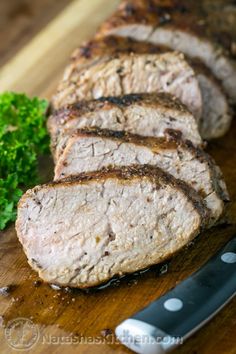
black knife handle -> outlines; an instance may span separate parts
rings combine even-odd
[[[150,348],[136,340],[131,340],[131,345],[124,343],[124,339],[120,338],[122,342],[133,350],[139,353],[157,353],[168,350],[175,346],[180,341],[185,339],[197,330],[215,315],[236,293],[236,236],[231,241],[205,264],[203,267],[163,296],[127,320],[123,322],[117,327],[116,332],[119,338],[125,330],[125,338],[135,338],[132,336],[136,333],[152,337],[158,337],[158,348],[154,345]],[[177,343],[162,343],[163,338],[176,338]]]

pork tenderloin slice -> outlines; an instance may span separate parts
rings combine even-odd
[[[208,212],[200,197],[187,185],[158,169],[148,166],[135,166],[116,170],[105,170],[100,172],[81,175],[71,179],[36,187],[26,192],[19,202],[16,226],[17,234],[32,268],[37,271],[43,280],[60,285],[84,288],[94,286],[106,281],[114,276],[133,272],[163,261],[171,256],[199,234],[201,228],[208,219]]]
[[[210,140],[214,139],[219,138],[225,135],[229,129],[233,118],[232,112],[232,108],[229,103],[228,99],[221,86],[217,80],[211,75],[207,75],[206,70],[198,70],[197,77],[202,95],[203,103],[202,118],[199,120],[198,124],[201,137],[205,140]]]
[[[196,60],[185,58],[194,70],[199,84],[203,100],[203,105],[202,116],[199,122],[199,127],[201,135],[204,139],[210,140],[224,135],[229,128],[232,117],[232,112],[229,106],[228,100],[220,82],[218,81],[207,67],[198,60]],[[71,58],[71,64],[67,67],[68,73],[73,69],[74,61],[79,62],[83,68],[84,67],[89,64],[92,58],[101,57],[105,55],[116,55],[121,53],[152,54],[165,53],[171,49],[165,46],[160,46],[147,42],[133,40],[130,38],[114,36],[106,36],[91,40],[75,50]]]
[[[131,94],[123,96],[103,98],[86,102],[80,102],[69,107],[60,109],[52,114],[47,123],[48,129],[51,136],[52,146],[52,152],[56,161],[68,137],[76,129],[87,127],[95,127],[119,131],[126,131],[132,133],[141,135],[158,137],[178,135],[182,136],[186,140],[190,140],[194,145],[198,146],[202,145],[202,140],[199,133],[196,121],[191,113],[178,100],[174,100],[169,94]]]
[[[219,219],[223,212],[224,208],[224,201],[229,199],[225,183],[219,168],[206,152],[204,152],[200,149],[194,148],[192,144],[184,142],[180,139],[169,141],[164,138],[149,138],[122,132],[118,132],[97,129],[89,130],[79,130],[71,136],[69,138],[64,149],[59,157],[55,167],[55,181],[60,179],[81,173],[94,171],[111,166],[119,167],[122,166],[129,166],[137,164],[143,165],[148,164],[161,168],[175,177],[182,180],[187,183],[199,193],[204,198],[211,215],[209,227]]]
[[[124,1],[120,7],[111,18],[102,25],[97,36],[114,35],[129,37],[142,41],[148,41],[160,45],[165,45],[175,50],[181,51],[190,57],[199,58],[214,74],[221,81],[227,93],[234,103],[236,102],[236,64],[235,60],[236,52],[235,48],[236,18],[236,7],[232,0],[226,1],[223,5],[209,6],[205,1],[185,0],[181,1],[181,3],[177,0],[164,1],[158,0],[132,0],[128,1]]]
[[[118,96],[133,93],[140,93],[144,92],[151,93],[166,92],[171,94],[180,99],[198,119],[201,117],[202,109],[202,97],[197,79],[193,70],[188,64],[184,58],[183,54],[175,52],[169,52],[160,54],[122,54],[111,56],[105,56],[92,59],[89,65],[82,69],[80,60],[74,61],[69,71],[67,70],[55,96],[52,98],[52,104],[55,109],[80,100],[89,100],[109,96]]]

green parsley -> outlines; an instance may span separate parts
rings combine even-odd
[[[45,113],[48,106],[48,101],[35,98],[30,99],[26,95],[22,94],[7,92],[0,95],[0,230],[3,230],[10,221],[14,221],[16,217],[16,209],[17,203],[25,188],[35,185],[38,181],[37,166],[38,168],[37,158],[39,154],[44,154],[49,152],[49,139],[46,128],[46,120]]]

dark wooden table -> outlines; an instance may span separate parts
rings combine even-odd
[[[19,49],[29,41],[38,32],[48,23],[67,5],[72,2],[70,0],[1,0],[0,3],[0,66],[15,55]]]

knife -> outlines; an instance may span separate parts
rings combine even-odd
[[[206,323],[236,295],[236,237],[234,237],[215,255],[197,271],[163,296],[153,302],[145,308],[117,326],[115,332],[119,341],[130,349],[137,353],[144,354],[155,354],[164,353],[171,350],[182,343]]]

